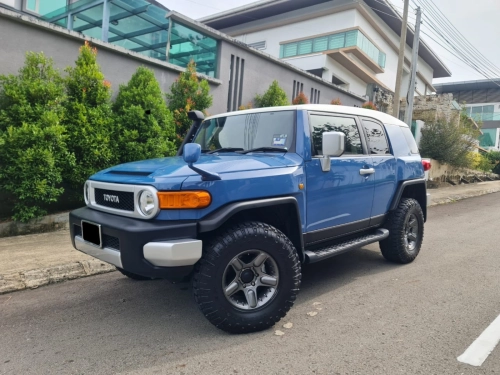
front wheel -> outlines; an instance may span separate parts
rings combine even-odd
[[[300,262],[295,248],[291,242],[282,232],[267,224],[258,222],[247,222],[235,226],[228,230],[206,247],[203,256],[196,269],[193,281],[193,288],[195,299],[205,317],[218,328],[233,333],[255,332],[269,328],[284,317],[295,301],[299,289],[301,278]]]
[[[417,200],[408,198],[403,198],[399,204],[397,209],[390,213],[385,226],[389,231],[389,237],[380,242],[380,248],[383,256],[390,261],[404,264],[412,262],[417,256],[420,250],[422,244],[424,232],[424,216],[420,205]]]

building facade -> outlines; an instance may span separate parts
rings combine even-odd
[[[473,81],[453,82],[435,85],[437,93],[444,94],[452,94],[455,101],[464,106],[467,113],[474,120],[482,125],[482,135],[480,139],[480,146],[486,149],[493,150],[500,150],[500,79],[494,80],[483,80]]]
[[[57,66],[62,69],[73,64],[77,57],[79,48],[87,39],[99,49],[98,60],[106,77],[112,84],[115,92],[120,84],[126,83],[138,66],[144,65],[154,70],[162,89],[166,92],[191,60],[196,62],[199,75],[209,81],[214,100],[213,105],[207,112],[214,114],[234,110],[253,101],[257,94],[262,94],[275,79],[289,94],[290,103],[292,90],[298,81],[304,89],[315,92],[317,103],[325,104],[338,97],[345,105],[360,106],[366,99],[304,70],[253,48],[221,32],[164,7],[152,0],[81,0],[68,2],[64,0],[0,0],[0,74],[15,74],[23,64],[26,51],[41,52],[53,58]]]
[[[359,95],[365,95],[372,100],[377,89],[394,93],[398,60],[400,34],[402,17],[386,0],[338,0],[334,1],[320,0],[300,0],[288,1],[264,0],[199,20],[204,23],[244,42]],[[435,78],[448,77],[452,74],[425,42],[421,42],[419,50],[416,91],[416,95],[426,95],[435,91],[431,81]],[[406,97],[408,91],[413,38],[413,30],[409,27],[406,43],[404,71],[400,97]],[[304,92],[314,98],[314,92]],[[296,90],[292,90],[291,95],[296,94]]]

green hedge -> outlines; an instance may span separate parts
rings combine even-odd
[[[105,78],[97,62],[97,50],[87,42],[81,48],[74,66],[67,68],[65,78],[54,66],[54,62],[42,53],[27,52],[25,63],[17,75],[0,75],[0,194],[2,199],[8,199],[11,217],[22,222],[42,216],[56,207],[60,210],[62,193],[68,199],[63,187],[71,187],[82,202],[81,188],[88,177],[98,171],[119,163],[173,155],[179,142],[184,136],[190,124],[186,113],[191,109],[204,110],[212,105],[208,82],[198,80],[195,64],[191,64],[173,85],[167,97],[171,111],[165,102],[165,96],[151,70],[140,66],[127,85],[121,85],[115,103],[111,101],[111,85]],[[75,203],[68,201],[68,207]]]

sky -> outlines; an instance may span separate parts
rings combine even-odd
[[[431,2],[443,12],[451,23],[458,29],[463,36],[500,70],[500,0],[425,0]],[[254,2],[254,0],[158,0],[168,8],[179,12],[191,18],[196,19],[216,13]],[[436,54],[452,73],[452,77],[434,80],[434,83],[487,79],[433,41],[427,35],[422,35],[422,39],[431,47]],[[398,8],[403,9],[403,0],[389,0]],[[414,12],[410,9],[409,22],[414,23]],[[422,26],[423,31],[429,33],[429,27],[425,22]],[[410,2],[411,7],[415,8],[414,2]],[[414,0],[419,4],[421,0]]]

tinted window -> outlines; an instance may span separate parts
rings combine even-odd
[[[228,147],[235,148],[241,148],[245,150],[262,147],[282,147],[290,150],[294,142],[295,116],[295,111],[277,111],[275,112],[266,112],[214,118],[203,122],[195,138],[194,143],[201,144],[202,150],[207,151]]]
[[[419,154],[419,150],[414,138],[409,128],[407,127],[400,127],[401,130],[403,134],[406,139],[408,146],[413,154]]]
[[[311,115],[310,118],[312,135],[313,149],[313,155],[322,155],[322,136],[323,132],[342,132],[346,135],[345,140],[345,150],[344,155],[352,155],[363,154],[363,149],[358,128],[354,118],[330,116],[318,115]]]
[[[363,119],[362,121],[363,125],[368,141],[369,152],[372,154],[383,155],[390,154],[389,146],[382,126],[375,122],[368,120]]]

